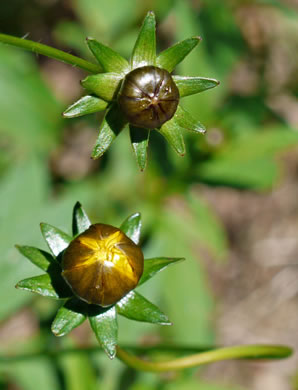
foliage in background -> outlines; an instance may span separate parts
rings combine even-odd
[[[215,303],[206,278],[202,255],[206,253],[220,265],[227,252],[227,239],[222,226],[199,193],[200,182],[214,186],[225,185],[243,189],[264,190],[272,188],[281,176],[282,168],[278,156],[282,150],[298,145],[298,137],[290,109],[277,106],[276,98],[285,94],[290,98],[298,94],[298,81],[289,64],[280,78],[276,76],[272,54],[281,47],[297,65],[297,14],[278,1],[255,1],[253,6],[270,10],[281,27],[283,43],[286,36],[286,45],[264,33],[261,50],[246,30],[241,16],[246,2],[202,1],[199,8],[195,2],[181,0],[153,1],[112,1],[72,0],[68,11],[61,16],[50,9],[13,1],[1,5],[1,31],[22,36],[32,29],[32,40],[48,39],[55,47],[58,43],[87,57],[86,36],[93,36],[129,57],[141,21],[148,9],[154,9],[161,24],[159,31],[160,50],[177,41],[195,35],[204,37],[199,51],[193,52],[177,70],[181,75],[199,75],[221,79],[221,87],[201,96],[187,97],[185,107],[204,122],[208,130],[206,136],[199,139],[189,134],[186,140],[187,156],[182,159],[174,154],[157,134],[152,136],[151,163],[146,174],[136,174],[135,164],[125,135],[120,135],[118,141],[98,165],[76,180],[55,171],[50,163],[53,153],[64,147],[67,134],[76,135],[75,127],[64,130],[69,125],[60,116],[70,100],[60,101],[46,81],[44,60],[0,44],[0,152],[1,247],[0,320],[4,326],[11,319],[26,330],[20,315],[25,312],[34,325],[27,337],[16,342],[13,334],[0,345],[0,352],[29,352],[43,347],[53,349],[58,341],[47,330],[57,308],[55,304],[33,299],[30,294],[15,291],[14,286],[18,280],[36,272],[13,248],[15,243],[20,241],[35,245],[41,245],[38,227],[40,220],[46,220],[69,232],[68,212],[74,202],[80,199],[93,220],[116,224],[136,209],[142,213],[145,222],[143,246],[147,258],[159,253],[187,257],[183,271],[173,268],[141,288],[142,292],[160,305],[175,325],[165,330],[158,330],[149,325],[131,327],[125,319],[121,322],[120,340],[123,344],[154,340],[183,343],[189,345],[214,343],[214,325],[211,321]],[[186,371],[174,383],[150,374],[133,374],[120,363],[110,362],[98,353],[47,357],[0,365],[0,388],[12,383],[25,390],[46,389],[124,389],[199,389],[226,390],[221,384],[208,384],[190,377]],[[91,118],[75,120],[79,129],[91,128],[97,131],[97,119]],[[59,341],[59,345],[70,347],[80,345],[79,335],[67,341]],[[12,17],[19,11],[18,24]],[[85,342],[92,342],[91,335],[86,335]],[[89,157],[92,146],[91,141],[87,145]],[[50,26],[48,31],[43,31],[44,25]],[[39,36],[41,30],[46,37]]]

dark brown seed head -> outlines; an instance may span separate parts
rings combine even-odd
[[[153,66],[145,66],[136,69],[127,74],[121,87],[118,97],[118,101],[119,105],[127,119],[130,123],[137,127],[152,129],[160,127],[164,123],[173,117],[176,111],[179,101],[179,91],[169,72],[163,69]]]

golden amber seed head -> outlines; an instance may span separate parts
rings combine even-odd
[[[104,307],[116,303],[130,291],[136,287],[143,272],[144,259],[143,254],[141,249],[119,229],[109,225],[103,224],[94,224],[88,229],[73,240],[65,251],[63,256],[62,265],[63,270],[62,275],[76,296],[90,304],[96,304]]]

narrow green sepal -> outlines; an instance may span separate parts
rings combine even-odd
[[[88,76],[83,80],[81,82],[82,86],[90,92],[96,95],[100,98],[108,102],[112,101],[115,97],[117,91],[118,91],[122,77],[120,73],[115,73],[109,72],[111,73],[104,73],[93,75]]]
[[[131,143],[136,160],[139,167],[142,172],[146,168],[147,162],[147,151],[149,142],[150,132],[149,130],[141,128],[136,127],[132,125],[129,126],[130,130],[130,135]]]
[[[119,112],[119,108],[116,102],[110,109],[107,113],[100,127],[99,134],[91,156],[94,159],[101,157],[104,153],[110,146],[117,136],[127,123],[127,122]]]
[[[32,292],[32,293],[36,293],[43,296],[55,299],[62,299],[70,297],[72,295],[67,285],[57,278],[57,280],[55,280],[48,274],[41,275],[25,279],[17,283],[16,288]]]
[[[117,316],[115,306],[107,309],[103,309],[98,307],[93,307],[96,305],[90,306],[89,319],[91,327],[94,332],[97,339],[104,350],[112,360],[116,355],[117,340],[118,336],[118,331]]]
[[[82,233],[90,227],[91,223],[85,211],[79,202],[76,202],[76,203],[73,210],[72,225],[72,229],[74,237],[75,236]]]
[[[88,95],[83,97],[74,103],[70,106],[63,112],[63,116],[66,118],[70,118],[77,117],[94,113],[100,111],[102,111],[106,109],[109,103],[97,97]]]
[[[28,246],[24,246],[16,245],[16,247],[20,253],[28,259],[35,265],[44,271],[47,271],[51,263],[55,261],[53,257],[48,253],[40,249],[34,247]]]
[[[182,133],[182,129],[175,120],[174,116],[172,119],[164,123],[160,129],[157,130],[165,137],[168,142],[173,148],[180,156],[184,156],[185,152],[185,146],[183,137]]]
[[[156,36],[155,32],[156,28],[156,24],[154,12],[149,11],[146,16],[143,23],[134,47],[131,60],[132,69],[148,65],[155,65],[156,61]]]
[[[190,77],[178,76],[174,75],[173,78],[179,90],[180,98],[194,94],[196,94],[215,87],[219,85],[221,83],[217,80],[209,78],[197,77]]]
[[[156,64],[158,67],[166,69],[167,71],[171,73],[179,63],[183,61],[186,56],[194,49],[201,40],[201,37],[194,37],[181,41],[165,50],[158,55],[156,60]]]
[[[142,285],[144,283],[148,280],[152,278],[155,274],[163,270],[168,267],[168,266],[185,260],[184,258],[175,258],[160,257],[156,258],[146,259],[144,261],[144,270],[140,280],[139,281],[138,286]]]
[[[117,312],[121,315],[132,320],[162,325],[172,325],[167,316],[163,313],[162,313],[158,307],[149,301],[140,294],[134,291],[131,291],[123,298],[116,304]]]
[[[87,38],[87,44],[92,53],[95,57],[105,72],[111,72],[124,73],[129,70],[129,65],[126,59],[124,58],[118,53],[113,50],[107,46],[99,42],[92,38]]]
[[[200,133],[204,134],[206,131],[206,129],[204,125],[200,123],[197,119],[193,118],[191,114],[189,113],[179,105],[176,112],[174,116],[174,119],[178,125],[185,129],[193,132]]]
[[[120,229],[123,232],[136,244],[138,245],[140,240],[141,226],[142,226],[141,221],[141,214],[139,213],[135,213],[130,216],[121,224]]]
[[[67,234],[63,232],[59,229],[53,226],[46,223],[41,223],[40,225],[42,234],[50,249],[54,256],[57,257],[63,250],[67,248],[69,244],[72,240],[72,237]]]
[[[75,328],[82,324],[87,318],[86,313],[87,307],[86,309],[86,304],[76,298],[71,298],[59,309],[53,322],[51,328],[52,331],[55,336],[59,337],[63,336],[67,334]]]

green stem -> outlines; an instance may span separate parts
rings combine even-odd
[[[291,349],[285,346],[263,345],[244,345],[242,346],[235,346],[213,350],[184,357],[164,362],[153,362],[145,361],[135,356],[130,354],[118,346],[117,349],[117,357],[127,365],[137,370],[153,372],[160,372],[178,370],[224,360],[239,359],[277,359],[289,357],[292,353]]]
[[[41,54],[72,65],[92,73],[98,73],[102,72],[101,66],[90,62],[78,57],[52,47],[33,41],[4,34],[0,34],[0,42],[8,44],[28,50],[36,53]]]

